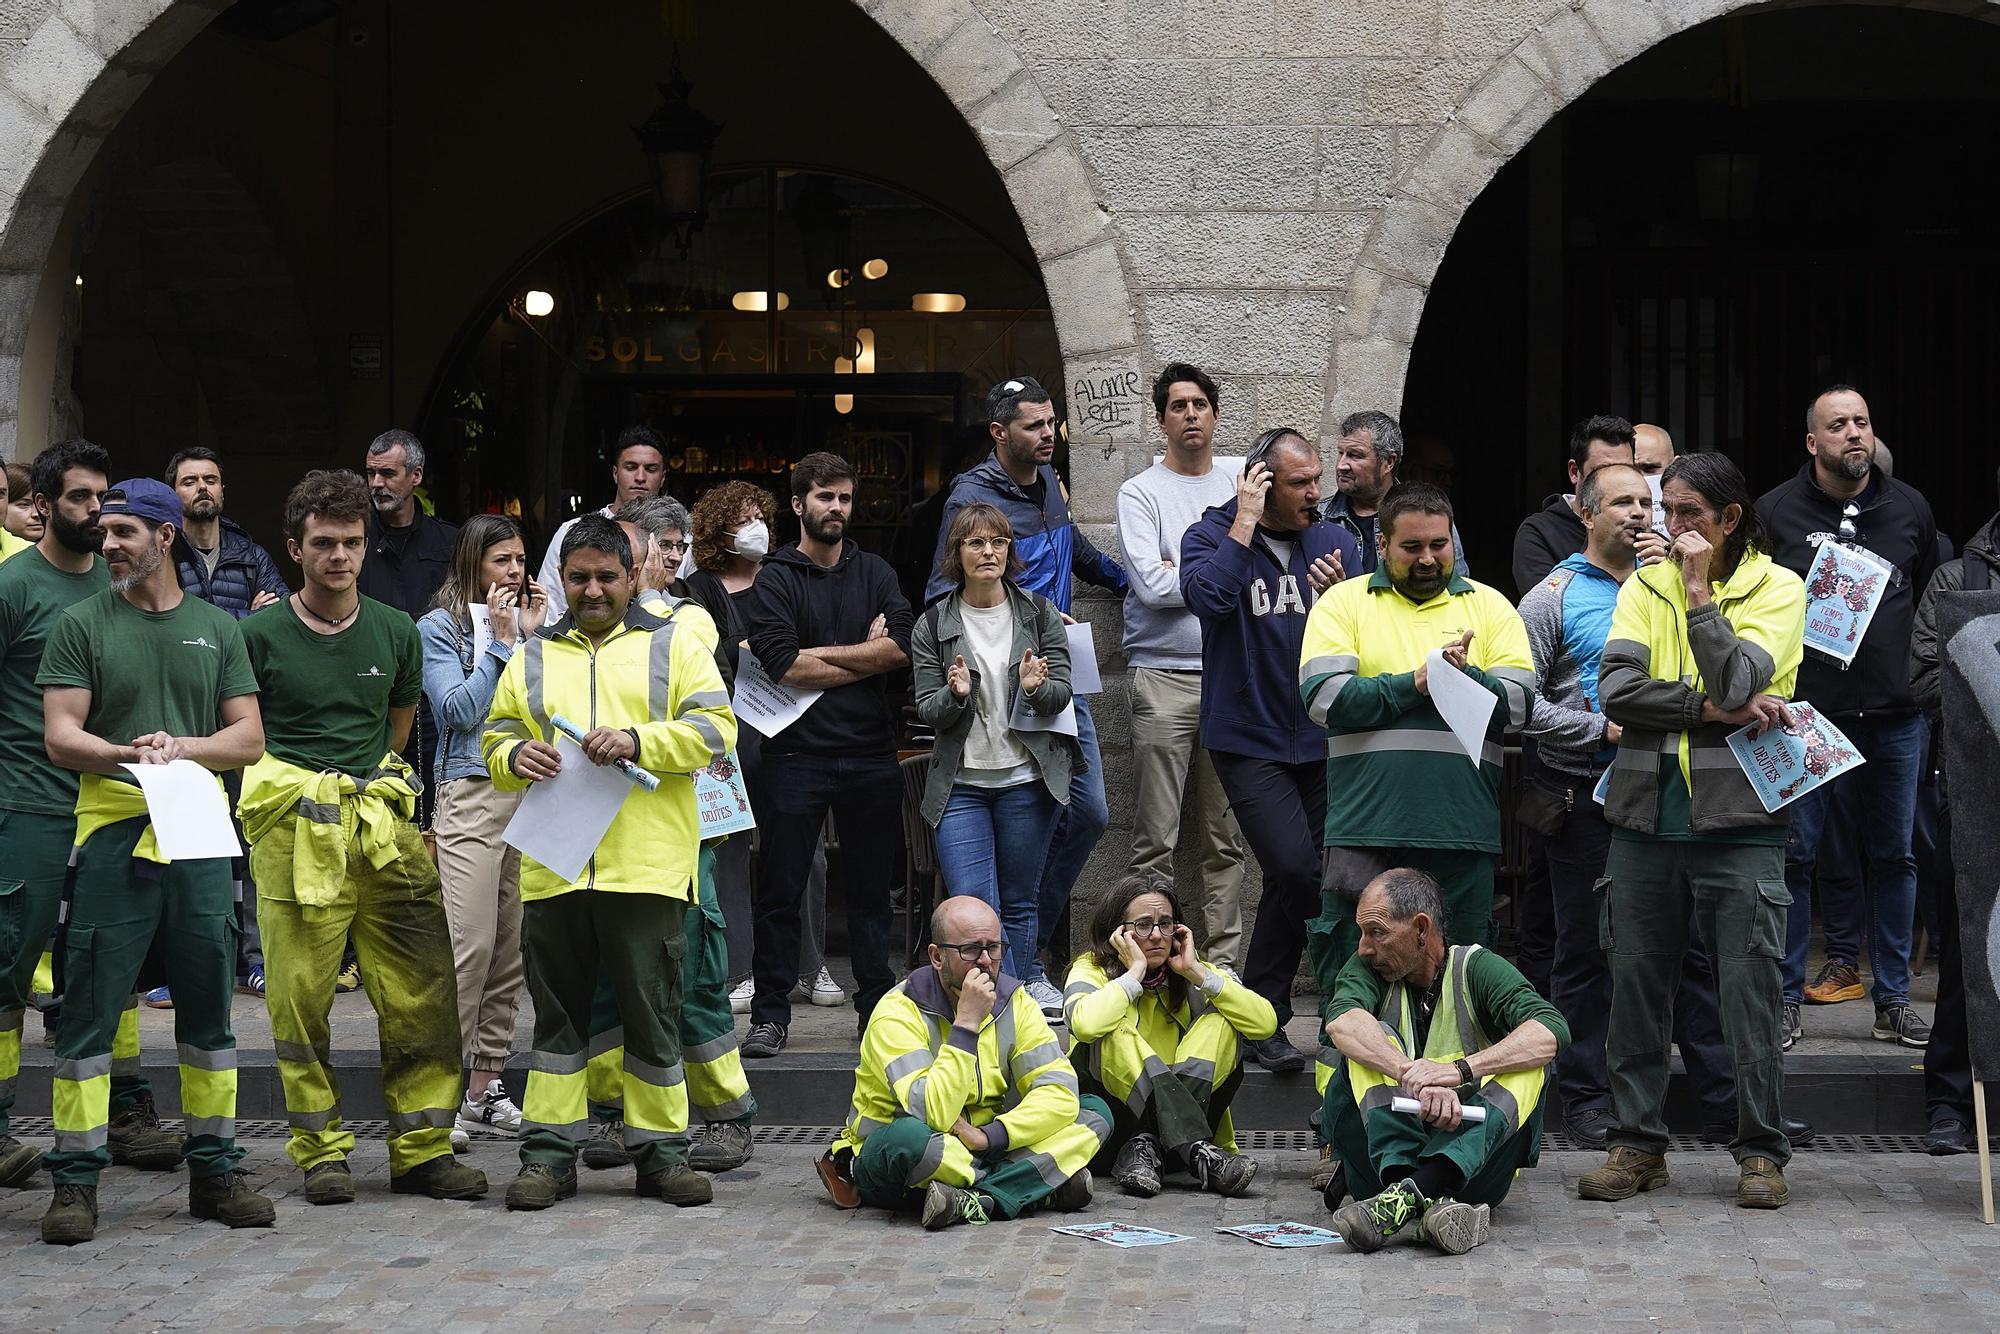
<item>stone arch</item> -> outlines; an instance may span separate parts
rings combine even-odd
[[[226,8],[231,0],[27,0],[0,13],[0,456],[14,454],[20,394],[47,394],[49,384],[23,385],[21,372],[33,311],[57,235],[75,192],[107,136],[161,68]],[[1006,186],[1042,269],[1069,378],[1073,381],[1123,381],[1137,366],[1136,312],[1113,218],[1101,204],[1075,137],[1064,128],[1012,43],[968,0],[852,0],[918,62],[966,117]],[[1135,411],[1128,427],[1103,438],[1104,450],[1077,451],[1113,477],[1106,488],[1079,487],[1108,497],[1124,474],[1123,448],[1139,443],[1142,420]]]
[[[1360,408],[1399,405],[1428,290],[1465,211],[1503,165],[1522,149],[1558,114],[1614,69],[1667,39],[1727,14],[1844,4],[1929,10],[2000,24],[2000,0],[1570,0],[1565,8],[1548,18],[1492,63],[1392,185],[1336,312],[1326,379],[1322,441],[1331,444],[1342,416]]]

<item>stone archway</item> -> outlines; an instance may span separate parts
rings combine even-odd
[[[1336,310],[1326,381],[1322,444],[1332,444],[1340,418],[1361,407],[1398,407],[1429,287],[1466,209],[1505,163],[1528,144],[1549,121],[1613,69],[1670,37],[1729,14],[1846,3],[1936,11],[2000,23],[1994,0],[1714,0],[1572,0],[1490,65],[1393,186],[1354,267],[1347,292]]]

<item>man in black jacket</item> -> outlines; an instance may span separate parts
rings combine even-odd
[[[901,846],[902,777],[895,757],[896,717],[882,677],[907,665],[914,616],[889,564],[844,538],[855,495],[855,471],[843,458],[824,452],[809,454],[792,467],[792,505],[802,527],[799,541],[768,556],[753,588],[747,628],[751,652],[771,682],[820,694],[803,715],[763,743],[768,809],[759,812],[762,846],[753,960],[755,988],[744,1057],[774,1057],[786,1044],[800,950],[800,907],[819,834],[830,808],[841,840],[839,864],[861,1027],[896,980],[889,958],[889,887]]]
[[[1544,497],[1543,507],[1521,522],[1514,541],[1512,571],[1518,594],[1523,597],[1562,561],[1585,550],[1588,535],[1576,506],[1576,494],[1583,480],[1599,468],[1613,463],[1634,464],[1634,427],[1623,418],[1599,414],[1576,423],[1569,436],[1566,458],[1569,491]]]
[[[1850,664],[1807,646],[1793,698],[1811,703],[1854,742],[1867,763],[1793,803],[1785,875],[1792,896],[1783,976],[1786,1048],[1802,1034],[1799,1006],[1806,997],[1827,1003],[1861,996],[1858,962],[1862,903],[1825,901],[1820,906],[1828,942],[1825,964],[1809,989],[1804,981],[1812,923],[1811,893],[1820,838],[1837,788],[1854,788],[1864,826],[1857,841],[1864,849],[1876,1039],[1923,1048],[1931,1031],[1908,1002],[1916,881],[1911,839],[1918,778],[1926,750],[1926,728],[1911,687],[1907,662],[1916,602],[1937,567],[1937,529],[1924,496],[1879,468],[1868,404],[1853,386],[1834,385],[1813,398],[1806,413],[1808,462],[1797,476],[1762,496],[1756,509],[1772,539],[1774,560],[1804,576],[1828,541],[1871,553],[1889,567],[1884,594]]]

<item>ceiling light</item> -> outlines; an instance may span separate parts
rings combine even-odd
[[[531,289],[523,296],[523,310],[529,317],[540,318],[551,315],[555,304],[551,293],[538,289]]]
[[[966,308],[966,298],[961,293],[918,293],[912,296],[912,311],[930,313],[958,313]]]
[[[865,277],[871,280],[878,280],[884,278],[890,270],[886,259],[875,258],[866,261],[862,267],[862,272]]]
[[[873,374],[876,367],[875,336],[872,329],[864,327],[856,331],[856,355],[853,360],[854,371],[859,374]]]
[[[769,310],[768,301],[769,294],[763,291],[740,291],[732,294],[731,303],[736,310],[748,312],[763,312]],[[789,298],[787,293],[780,291],[777,295],[777,310],[782,311],[789,308]]]
[[[826,280],[829,287],[837,289],[844,288],[852,283],[852,276],[849,270],[842,268],[835,268],[828,272]]]
[[[854,394],[838,394],[834,396],[833,403],[836,413],[844,415],[851,413],[854,405]]]

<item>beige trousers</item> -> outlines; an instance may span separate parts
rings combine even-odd
[[[526,981],[521,941],[522,905],[519,886],[520,854],[503,843],[502,834],[522,795],[497,791],[489,780],[470,777],[446,781],[438,791],[433,824],[443,901],[452,941],[465,1065],[475,1071],[502,1071],[513,1041],[516,1007]]]
[[[1236,819],[1207,753],[1198,742],[1202,675],[1141,667],[1132,669],[1132,736],[1135,785],[1132,868],[1173,876],[1173,855],[1181,833],[1184,793],[1192,789],[1191,815],[1200,841],[1201,889],[1189,916],[1198,915],[1197,942],[1206,960],[1237,969],[1242,951],[1241,893],[1245,850]]]

